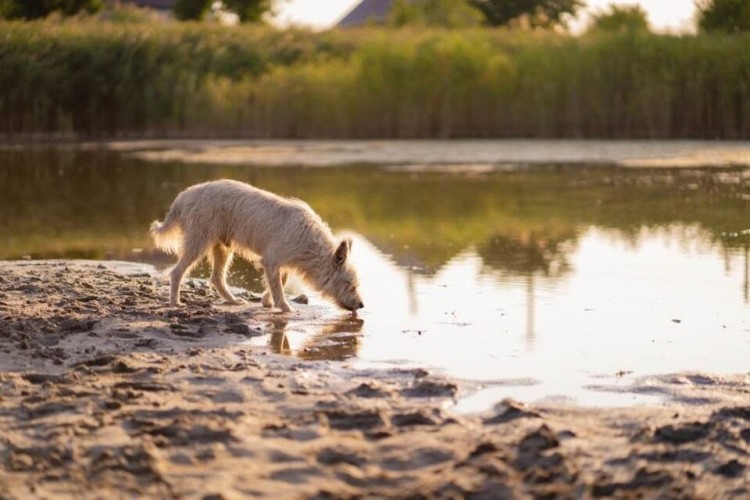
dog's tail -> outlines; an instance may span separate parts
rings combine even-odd
[[[167,253],[177,255],[180,253],[182,246],[182,231],[180,226],[178,217],[173,207],[168,213],[163,223],[159,221],[153,221],[150,226],[150,234],[157,248]]]

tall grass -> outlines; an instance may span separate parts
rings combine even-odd
[[[425,33],[406,38],[378,33],[363,43],[346,62],[328,61],[274,68],[257,81],[251,114],[259,120],[254,130],[274,136],[393,137],[489,137],[750,138],[750,37],[674,37],[647,35],[591,36],[578,39],[550,34],[519,39],[505,33],[475,32],[467,33]]]
[[[644,34],[592,35],[578,38],[550,33],[525,33],[496,30],[439,31],[377,30],[333,31],[321,34],[263,28],[160,23],[115,24],[82,21],[59,23],[0,23],[0,131],[7,135],[57,133],[85,136],[175,136],[186,135],[282,138],[570,137],[750,139],[750,35],[673,36]]]
[[[304,32],[247,29],[195,24],[148,23],[132,24],[81,21],[58,24],[50,22],[0,23],[0,129],[7,134],[40,133],[73,133],[86,136],[142,135],[151,134],[161,135],[226,127],[233,124],[231,115],[222,108],[231,97],[224,94],[242,88],[245,80],[259,77],[276,64],[291,64],[317,57],[330,51],[347,51],[346,43],[328,43],[326,36],[314,37]]]

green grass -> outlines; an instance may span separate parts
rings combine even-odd
[[[82,20],[61,22],[0,23],[0,132],[8,136],[51,134],[85,137],[216,136],[294,138],[370,138],[549,137],[750,139],[750,35],[677,36],[644,34],[570,36],[555,34],[478,29],[459,31],[369,29],[315,33],[247,26],[233,27],[185,23],[112,23]]]

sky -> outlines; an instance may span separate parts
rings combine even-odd
[[[332,26],[360,0],[281,0],[278,19],[280,24],[285,25],[293,24],[309,26],[320,29],[324,29]],[[647,11],[652,27],[658,31],[690,31],[693,23],[694,7],[694,0],[622,0],[614,2],[610,0],[587,0],[587,6],[593,11],[605,9],[609,4],[616,3],[620,5],[639,4]]]

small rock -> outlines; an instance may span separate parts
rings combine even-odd
[[[245,336],[250,337],[258,336],[263,334],[262,330],[256,329],[251,328],[248,324],[244,323],[234,323],[236,324],[231,324],[226,327],[227,332]]]
[[[304,294],[301,294],[291,300],[294,302],[300,304],[305,304],[305,305],[309,303],[309,301],[308,297]]]
[[[262,299],[260,295],[248,292],[244,297],[248,302],[256,303],[260,303]]]

